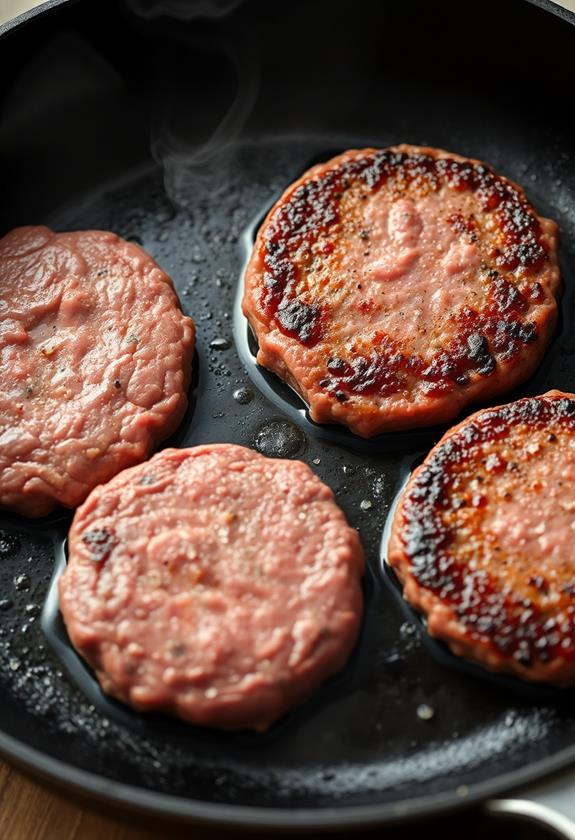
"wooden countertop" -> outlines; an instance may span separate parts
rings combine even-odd
[[[49,792],[26,778],[0,759],[0,839],[5,840],[103,840],[156,840],[161,836],[172,837],[169,833],[164,835],[138,828],[122,822],[97,815]]]
[[[145,828],[125,818],[103,816],[72,801],[50,792],[27,778],[0,759],[0,840],[163,840],[167,838],[174,840],[241,840],[249,835],[198,826],[178,828],[172,825],[159,823],[152,828]],[[414,840],[421,836],[418,829],[402,828],[385,834],[386,840]],[[461,840],[461,817],[451,831],[442,831],[442,840]],[[381,836],[381,832],[375,833],[371,831],[362,836],[370,837]],[[337,834],[337,838],[358,837],[354,834]],[[299,832],[296,837],[301,840],[312,835]],[[313,834],[313,838],[335,836],[331,833],[321,835]],[[257,835],[264,839],[270,835],[265,832]]]
[[[467,812],[451,817],[396,828],[376,829],[364,832],[302,832],[292,835],[269,831],[237,833],[201,826],[180,827],[143,818],[137,822],[128,816],[110,817],[49,791],[26,777],[0,759],[0,840],[244,840],[250,838],[295,837],[299,840],[318,840],[330,838],[341,840],[421,840],[424,836],[437,835],[443,840],[485,840],[486,835],[491,840],[549,840],[555,835],[527,823],[487,820],[478,812]]]

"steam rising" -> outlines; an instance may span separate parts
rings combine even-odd
[[[154,156],[163,166],[166,191],[175,206],[185,206],[187,202],[186,196],[193,192],[200,195],[208,202],[217,201],[222,191],[233,189],[235,182],[235,147],[257,98],[259,76],[256,62],[249,56],[245,56],[240,62],[238,53],[232,56],[228,53],[228,58],[234,58],[237,82],[237,91],[234,99],[223,117],[207,141],[198,146],[189,138],[177,136],[170,127],[169,112],[165,114],[158,134],[151,145]],[[201,120],[201,109],[197,117]],[[189,107],[193,108],[194,104],[190,103]]]
[[[156,160],[163,166],[166,191],[175,207],[186,207],[192,195],[206,204],[218,202],[223,191],[235,191],[237,178],[236,152],[239,139],[256,102],[259,86],[259,64],[253,36],[246,28],[238,27],[232,28],[220,20],[241,4],[244,0],[129,0],[145,16],[170,15],[190,21],[200,17],[219,19],[208,35],[204,31],[200,40],[193,26],[184,30],[184,36],[191,49],[205,50],[207,46],[225,65],[231,64],[235,75],[236,94],[207,140],[198,141],[198,137],[205,137],[205,103],[195,103],[191,90],[189,101],[178,96],[177,101],[168,102],[152,136],[152,152]],[[172,119],[183,111],[188,114],[197,114],[197,121],[183,133],[174,130]]]

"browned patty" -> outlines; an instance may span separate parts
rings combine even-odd
[[[385,150],[352,150],[309,170],[285,191],[261,226],[246,273],[243,309],[259,342],[258,362],[284,378],[308,403],[314,421],[342,423],[366,438],[377,433],[451,420],[467,403],[506,391],[531,374],[539,362],[555,326],[560,278],[557,263],[557,225],[538,216],[521,188],[482,163],[440,150],[403,145]]]
[[[195,331],[191,319],[183,315],[170,279],[146,252],[112,233],[100,231],[55,233],[44,227],[22,227],[0,239],[0,505],[32,517],[45,515],[58,504],[73,508],[83,501],[92,488],[123,469],[148,457],[154,445],[174,431],[186,409]]]
[[[495,671],[514,674],[528,680],[549,682],[562,686],[575,683],[575,417],[575,395],[551,391],[545,395],[478,412],[448,432],[412,476],[401,497],[393,523],[387,559],[402,581],[407,602],[426,615],[429,634],[446,641],[455,654],[475,660]]]

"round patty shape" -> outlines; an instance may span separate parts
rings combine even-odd
[[[83,501],[94,486],[111,478],[122,469],[147,458],[155,444],[170,434],[178,425],[186,409],[194,338],[193,322],[182,314],[170,279],[141,248],[109,232],[93,231],[55,234],[45,227],[17,228],[0,240],[0,505],[32,517],[45,515],[58,504],[73,508]]]
[[[555,327],[560,277],[557,262],[557,225],[537,215],[520,188],[482,163],[436,149],[403,145],[389,149],[349,151],[309,170],[282,195],[261,226],[245,276],[243,310],[259,342],[258,363],[284,378],[308,403],[313,421],[342,423],[361,436],[449,421],[468,403],[508,390],[531,374],[539,362]]]
[[[345,664],[357,637],[362,611],[361,578],[364,560],[357,532],[348,525],[329,490],[303,462],[269,459],[243,447],[223,443],[181,450],[166,450],[95,489],[76,514],[69,537],[69,563],[60,583],[60,606],[73,645],[94,669],[104,690],[139,710],[171,712],[192,723],[229,729],[250,728],[263,730]]]
[[[403,583],[405,600],[427,616],[428,633],[447,642],[454,653],[482,663],[492,670],[561,686],[575,684],[575,396],[552,390],[545,395],[478,412],[448,432],[412,476],[401,497],[393,523],[387,559]]]

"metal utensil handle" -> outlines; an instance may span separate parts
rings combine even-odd
[[[504,817],[520,817],[539,824],[554,831],[566,840],[575,840],[575,767],[567,771],[515,791],[510,797],[488,800],[484,807],[489,815]]]

